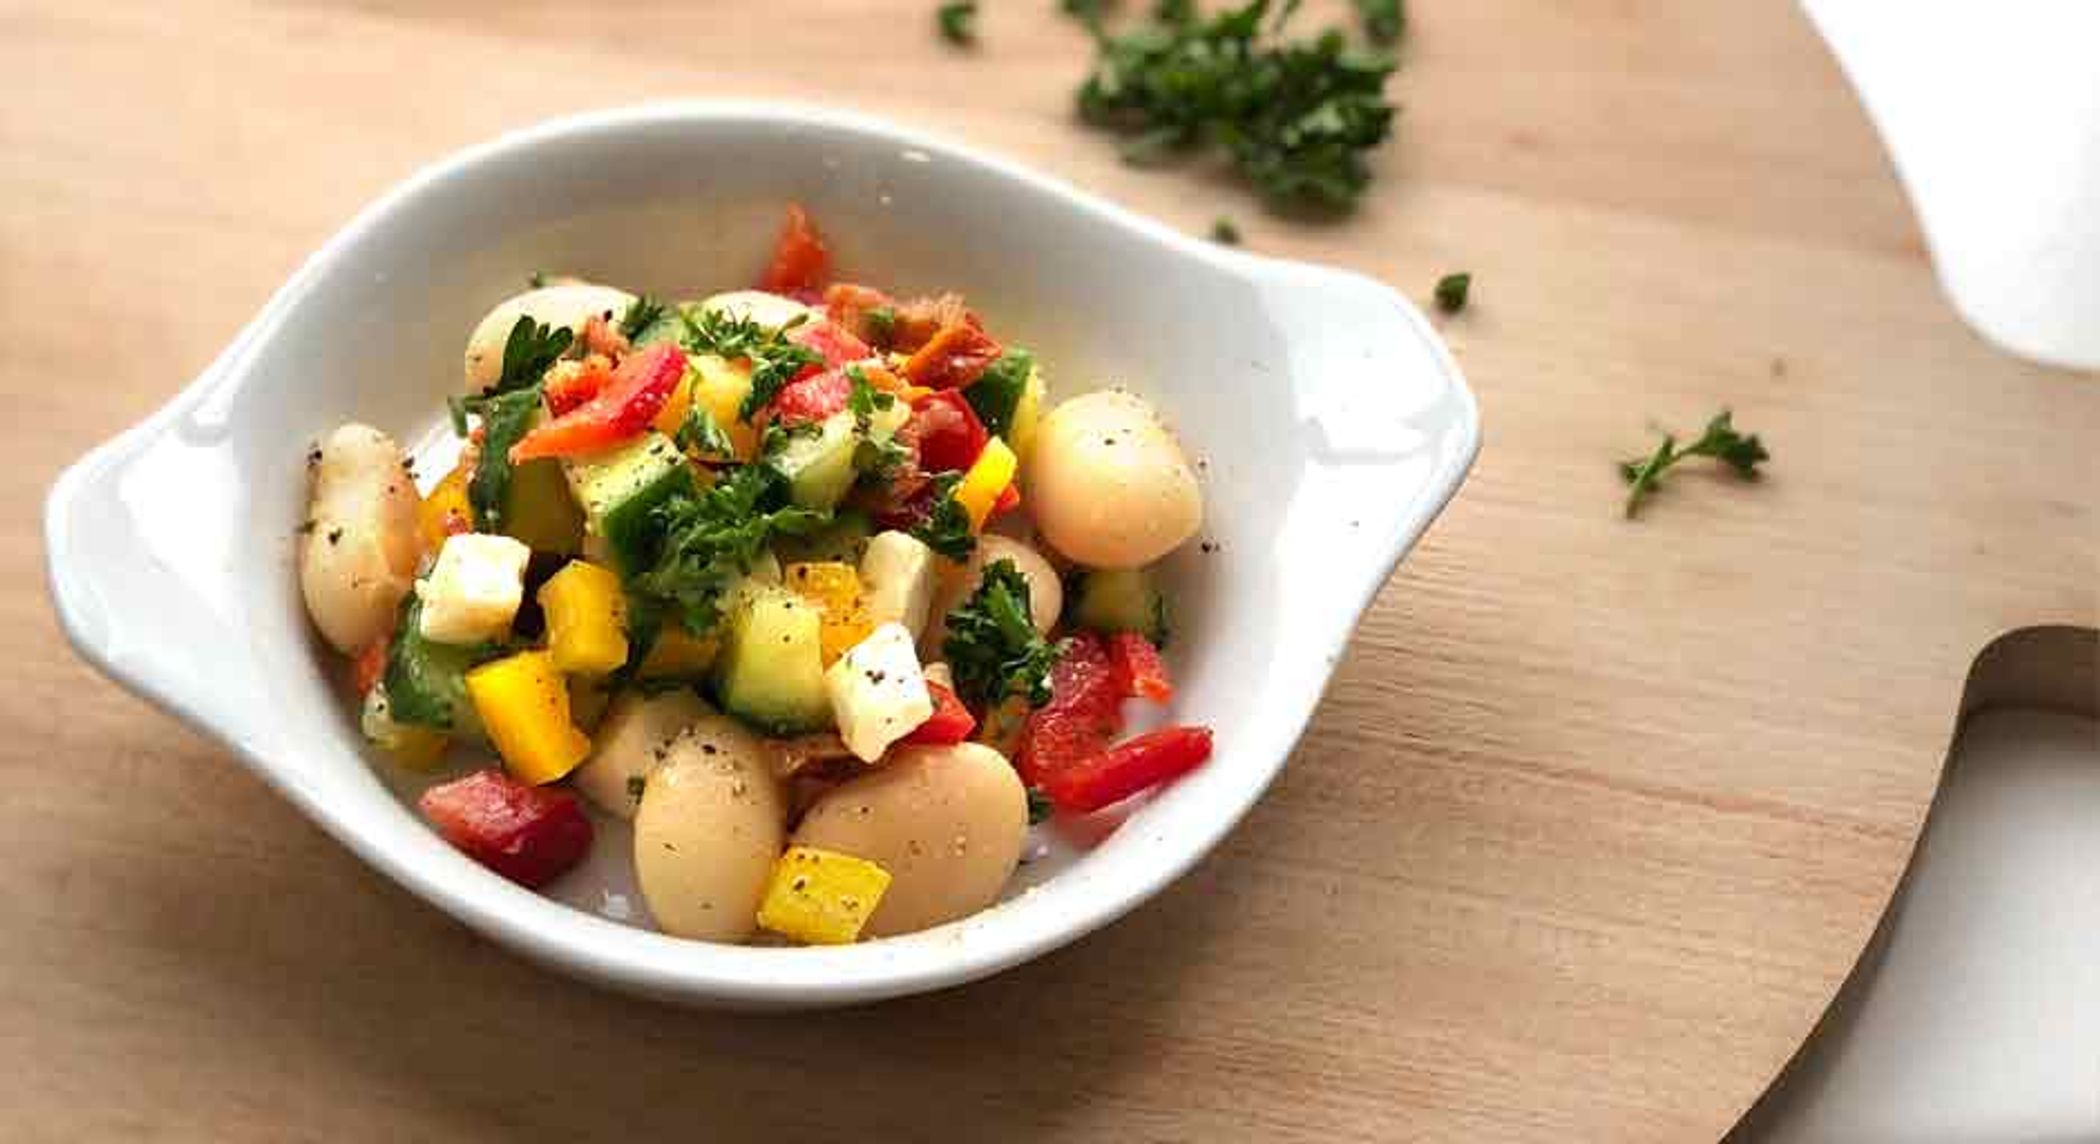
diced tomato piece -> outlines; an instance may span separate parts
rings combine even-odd
[[[668,343],[656,343],[623,359],[601,392],[587,402],[533,429],[511,448],[509,456],[513,464],[542,457],[572,456],[602,450],[634,437],[649,429],[683,376],[687,365],[683,351]]]
[[[902,376],[914,384],[934,389],[961,389],[973,383],[1003,352],[1001,345],[973,323],[963,323],[944,327],[910,356],[901,369]]]
[[[1126,697],[1142,698],[1161,703],[1171,701],[1173,687],[1159,652],[1144,635],[1134,632],[1116,632],[1108,636],[1110,657],[1115,667],[1119,691]]]
[[[1050,674],[1051,701],[1029,715],[1013,762],[1024,782],[1036,786],[1047,775],[1103,751],[1122,727],[1121,707],[1122,691],[1114,664],[1100,635],[1082,630],[1063,640]]]
[[[916,448],[920,467],[927,472],[966,471],[983,451],[989,440],[989,434],[969,402],[958,390],[944,390],[926,394],[914,403],[912,415],[900,431],[899,437]]]
[[[787,208],[785,221],[770,262],[758,282],[758,288],[777,293],[788,293],[800,290],[821,290],[829,277],[830,254],[800,204],[790,203]]]
[[[808,374],[782,388],[770,406],[777,421],[790,426],[824,420],[846,408],[851,391],[851,381],[844,372],[833,369]]]
[[[1044,776],[1039,785],[1059,810],[1089,814],[1194,770],[1212,755],[1213,737],[1209,727],[1174,726],[1141,735],[1093,756]]]
[[[990,515],[994,516],[1015,510],[1020,506],[1022,500],[1017,482],[1008,485],[1000,494],[993,504]]]
[[[551,414],[560,417],[596,398],[612,381],[612,372],[605,358],[594,357],[581,362],[561,363],[548,371],[543,388],[543,397]]]
[[[833,368],[870,358],[874,354],[870,347],[847,330],[826,319],[817,319],[798,326],[787,332],[787,340],[815,351],[822,356],[826,365]]]
[[[493,767],[427,790],[418,803],[424,815],[448,842],[487,868],[527,888],[539,888],[574,866],[588,853],[594,835],[591,824],[573,795],[561,789],[526,784]]]
[[[953,690],[929,679],[926,685],[935,705],[934,713],[901,741],[908,744],[943,745],[964,742],[976,728],[977,722]]]
[[[358,654],[352,665],[352,681],[357,695],[361,698],[367,695],[380,681],[384,674],[389,650],[389,637],[382,636]]]

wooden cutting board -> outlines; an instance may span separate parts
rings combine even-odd
[[[2015,363],[1976,340],[1942,301],[1900,191],[1843,81],[1799,15],[1781,4],[1419,0],[1397,93],[1408,106],[1363,211],[1340,225],[1283,224],[1219,181],[1126,169],[1067,112],[1088,45],[1048,2],[986,6],[977,50],[942,46],[927,3],[783,5],[207,1],[193,4],[8,4],[1,13],[0,388],[10,407],[0,638],[10,665],[1,824],[0,1133],[10,1139],[452,1139],[472,1136],[935,1139],[1689,1141],[1721,1136],[1807,1034],[1878,920],[1930,803],[1967,664],[1991,637],[2024,623],[2100,621],[2100,382]],[[1230,214],[1255,250],[1354,266],[1422,298],[1444,270],[1475,272],[1475,308],[1444,326],[1482,401],[1487,444],[1469,485],[1379,599],[1285,777],[1217,855],[1151,907],[1064,952],[965,990],[857,1011],[770,1019],[688,1013],[608,996],[519,963],[364,869],[210,744],[80,667],[63,646],[44,597],[38,502],[62,464],[158,405],[208,360],[300,260],[367,199],[430,158],[546,115],[661,96],[795,97],[860,107],[1018,157],[1195,232]],[[1613,461],[1645,447],[1650,420],[1690,428],[1725,404],[1772,445],[1771,477],[1754,488],[1687,474],[1634,523],[1620,520]]]

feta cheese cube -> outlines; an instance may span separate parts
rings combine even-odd
[[[869,620],[876,624],[899,622],[915,640],[927,622],[937,580],[936,555],[924,542],[902,531],[882,531],[869,540],[859,568]]]
[[[842,655],[825,673],[825,684],[841,739],[858,758],[874,763],[892,743],[910,733],[933,714],[934,706],[916,653],[914,636],[901,624],[893,621],[878,625],[869,636]]]
[[[467,533],[448,536],[429,575],[415,586],[422,603],[418,632],[426,639],[441,643],[461,645],[504,639],[522,601],[524,576],[531,549],[514,538],[499,535]]]

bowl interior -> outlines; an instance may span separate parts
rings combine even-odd
[[[333,832],[413,889],[527,951],[616,984],[686,997],[786,1003],[865,998],[960,980],[1024,958],[1121,913],[1198,858],[1249,805],[1287,755],[1366,596],[1454,488],[1475,446],[1470,398],[1413,309],[1366,281],[1212,250],[994,161],[838,116],[660,110],[574,120],[511,137],[433,168],[363,215],[294,278],[215,377],[144,442],[122,477],[149,556],[215,607],[254,667],[242,713],[205,719]],[[1202,468],[1208,511],[1203,547],[1188,545],[1165,569],[1176,625],[1169,655],[1179,686],[1171,720],[1212,725],[1220,748],[1211,765],[1114,822],[1055,837],[1021,882],[1034,888],[980,916],[928,934],[836,950],[734,948],[673,940],[596,917],[620,885],[614,861],[569,886],[575,912],[503,883],[452,852],[426,830],[362,750],[335,660],[308,631],[292,570],[293,535],[304,510],[306,448],[332,425],[356,418],[415,443],[444,439],[444,399],[459,390],[464,337],[484,312],[539,271],[575,275],[677,299],[743,286],[756,276],[788,200],[803,202],[832,243],[839,274],[901,293],[960,290],[1002,337],[1036,350],[1056,396],[1119,383],[1148,396],[1165,412]],[[154,535],[146,520],[176,510],[183,535]]]

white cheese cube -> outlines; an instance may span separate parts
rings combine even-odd
[[[917,657],[913,635],[895,621],[880,624],[869,636],[842,655],[825,673],[825,684],[841,739],[856,756],[866,762],[875,762],[891,744],[911,732],[932,715],[935,708]]]
[[[418,632],[426,639],[441,643],[462,645],[504,639],[522,601],[524,576],[531,549],[512,537],[468,532],[448,537],[429,575],[415,586],[422,603]]]
[[[892,530],[878,533],[869,540],[858,570],[871,623],[900,623],[915,640],[925,626],[937,583],[937,556],[924,542],[906,533]]]

